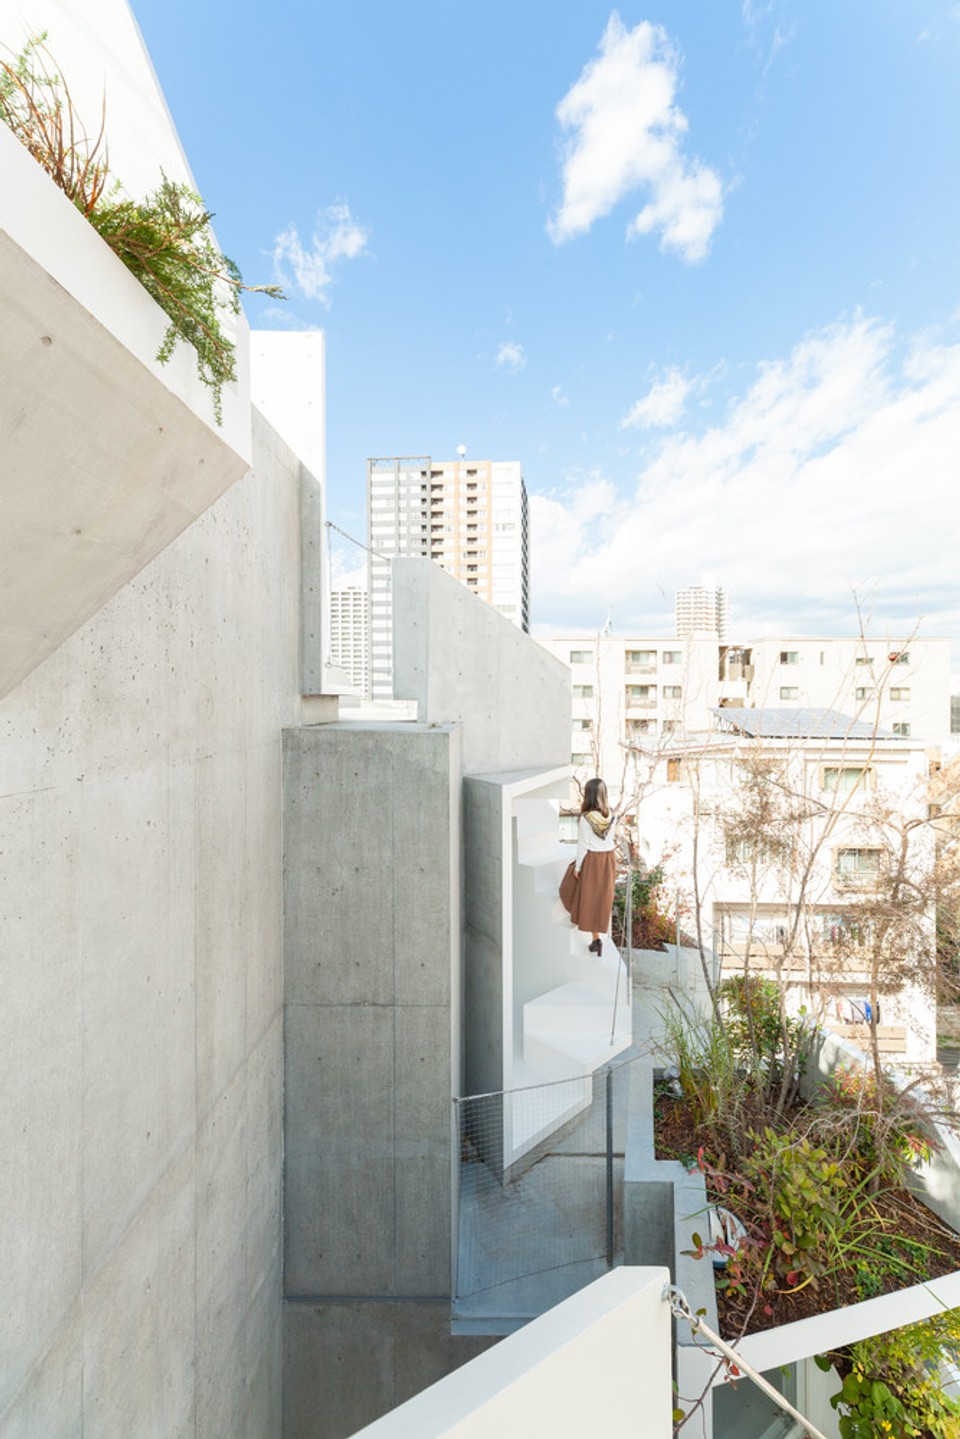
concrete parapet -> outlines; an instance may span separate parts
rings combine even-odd
[[[417,700],[421,722],[461,722],[463,729],[463,772],[468,775],[570,765],[571,703],[569,668],[430,560],[399,558],[392,560],[394,647],[394,689],[397,698]]]

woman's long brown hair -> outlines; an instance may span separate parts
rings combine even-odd
[[[608,817],[610,813],[605,782],[600,778],[591,778],[585,785],[582,805],[580,810],[581,815],[593,810],[599,810],[604,817]]]

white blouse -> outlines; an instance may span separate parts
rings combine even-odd
[[[615,813],[603,837],[598,836],[585,816],[581,815],[578,826],[578,841],[575,865],[575,872],[579,874],[585,855],[589,851],[609,852],[615,848],[617,827],[620,815]]]

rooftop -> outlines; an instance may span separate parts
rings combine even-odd
[[[892,740],[899,738],[890,731],[872,723],[857,719],[831,709],[798,707],[793,709],[731,707],[712,708],[718,729],[722,732],[767,738],[873,739]]]

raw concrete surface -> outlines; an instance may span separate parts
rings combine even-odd
[[[305,1439],[343,1439],[496,1343],[489,1337],[450,1337],[449,1300],[429,1300],[412,1303],[356,1300],[320,1303],[288,1303],[285,1309],[285,1435]]]
[[[421,721],[463,723],[463,771],[465,775],[528,769],[547,769],[570,764],[571,706],[570,669],[433,562],[423,559],[397,558],[392,561],[394,658],[394,691],[397,699],[416,699]]]
[[[459,733],[451,727],[327,726],[296,729],[285,734],[286,1092],[285,1289],[288,1296],[449,1294],[451,1181],[449,1095],[458,1066],[459,882]]]
[[[270,1439],[280,1433],[280,1184],[282,1132],[281,729],[297,718],[299,465],[264,423],[257,423],[254,469],[0,703],[0,939],[5,991],[0,1016],[0,1145],[9,1162],[0,1168],[0,1244],[5,1302],[0,1308],[0,1437],[194,1436]]]

